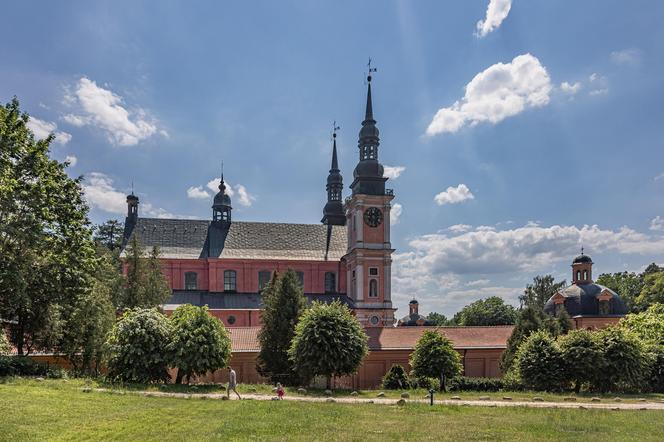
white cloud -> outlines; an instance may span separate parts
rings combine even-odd
[[[226,193],[232,198],[237,194],[237,202],[241,205],[245,207],[250,207],[257,198],[257,197],[249,192],[244,185],[240,184],[235,185],[231,185],[229,182],[225,181],[226,189]],[[206,185],[206,187],[216,194],[219,190],[218,187],[220,183],[220,178],[216,178],[209,181]]]
[[[74,167],[77,163],[77,157],[72,155],[68,155],[67,157],[66,155],[65,161],[70,163],[70,167]]]
[[[590,90],[588,94],[591,96],[596,96],[605,95],[609,92],[608,86],[608,82],[607,78],[597,73],[592,73],[589,77],[589,81],[591,84],[593,89]]]
[[[240,184],[235,186],[235,191],[237,192],[239,204],[246,207],[250,207],[256,199],[256,197],[248,192],[244,186]]]
[[[458,224],[448,227],[449,232],[450,231],[456,233],[462,233],[467,231],[471,229],[472,227],[471,225],[463,224]]]
[[[497,29],[509,14],[511,7],[512,0],[490,0],[486,13],[485,19],[477,22],[475,35],[480,38]]]
[[[204,190],[202,186],[197,187],[191,186],[187,191],[187,196],[188,198],[197,199],[209,199],[210,195]]]
[[[541,107],[549,104],[552,87],[549,75],[544,67],[537,58],[530,54],[525,54],[515,57],[509,64],[498,63],[477,74],[465,87],[465,94],[463,98],[452,105],[438,110],[427,129],[426,134],[430,136],[447,132],[454,133],[466,125],[475,125],[482,122],[498,123],[506,118],[516,115],[529,108]]]
[[[401,214],[402,214],[402,205],[398,203],[394,203],[391,207],[390,214],[390,223],[391,225],[395,225],[399,223]]]
[[[42,120],[32,116],[28,120],[27,126],[33,133],[37,140],[42,140],[47,138],[52,132],[55,136],[55,142],[62,145],[67,144],[72,138],[71,134],[63,131],[57,131],[57,126],[55,123]]]
[[[140,108],[129,110],[124,106],[122,97],[109,90],[97,85],[95,81],[82,77],[78,81],[73,95],[65,95],[65,101],[70,104],[78,104],[83,115],[69,114],[63,116],[63,120],[75,126],[91,125],[102,129],[111,143],[123,146],[131,146],[151,137],[159,131],[155,120],[148,116],[147,112]]]
[[[83,188],[86,200],[91,207],[100,209],[106,212],[121,214],[125,213],[127,208],[126,203],[126,195],[114,188],[112,179],[103,173],[97,172],[93,172],[88,175],[86,180],[83,185]]]
[[[642,55],[641,50],[634,48],[630,48],[617,51],[613,51],[610,55],[611,61],[617,64],[628,64],[633,65],[637,64],[641,61]]]
[[[434,200],[438,205],[453,204],[459,203],[470,199],[474,199],[474,196],[468,187],[464,184],[460,184],[456,187],[449,186],[446,190],[435,195]]]
[[[560,88],[563,92],[569,95],[575,95],[580,90],[582,86],[580,82],[576,82],[572,84],[566,81],[565,81],[561,83]]]
[[[490,283],[490,280],[486,279],[480,279],[478,280],[474,280],[466,283],[467,286],[472,286],[470,287],[479,286],[484,286]]]
[[[608,94],[608,88],[601,88],[599,89],[591,90],[589,93],[590,96],[597,96],[604,95]]]
[[[664,231],[664,219],[660,216],[656,216],[655,218],[651,220],[650,226],[650,230],[655,231]]]
[[[653,180],[656,181],[663,179],[664,179],[664,172],[662,173],[661,173],[656,176],[655,176]]]
[[[389,166],[385,165],[384,168],[384,177],[390,178],[391,179],[395,179],[399,177],[405,170],[405,166]]]

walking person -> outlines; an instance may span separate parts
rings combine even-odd
[[[279,383],[277,383],[277,391],[276,389],[277,395],[279,400],[283,400],[283,399],[285,392],[283,386]]]
[[[230,391],[232,390],[237,395],[238,399],[242,399],[241,398],[240,394],[236,391],[237,383],[236,372],[229,365],[229,380],[227,390],[227,396],[230,400]]]

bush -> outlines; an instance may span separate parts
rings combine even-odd
[[[597,376],[595,384],[601,391],[634,391],[641,390],[643,385],[647,382],[649,371],[649,358],[645,346],[633,332],[620,327],[610,327],[596,332],[603,354],[603,365]]]
[[[651,358],[649,376],[649,384],[651,391],[659,393],[664,393],[664,346],[660,345],[648,347],[648,352]]]
[[[440,390],[440,381],[436,378],[429,377],[423,376],[418,376],[412,372],[410,373],[409,382],[411,388],[416,389],[418,388],[428,390],[432,389],[436,390]]]
[[[52,368],[45,364],[36,362],[29,357],[21,356],[0,356],[0,377],[15,376],[38,376],[56,378],[60,378],[64,376],[64,371],[58,368]]]
[[[583,384],[589,383],[595,380],[604,363],[603,356],[603,351],[600,345],[597,334],[591,331],[585,330],[572,330],[568,334],[558,338],[558,343],[562,353],[563,361],[561,378],[574,383],[574,388],[575,392],[579,392]]]
[[[408,378],[404,369],[401,365],[394,364],[389,370],[386,374],[383,379],[383,388],[388,389],[405,389],[409,388],[409,383]]]
[[[11,348],[5,333],[4,332],[0,325],[0,355],[6,355],[10,353]]]
[[[196,376],[225,367],[230,357],[231,349],[230,339],[221,321],[209,314],[207,306],[203,307],[197,307],[189,304],[185,304],[177,308],[169,319],[172,326],[172,339],[169,346],[171,366],[178,369],[176,383],[180,383],[186,375],[188,383],[192,375]]]
[[[503,379],[499,378],[487,378],[473,377],[457,376],[459,377],[452,378],[449,384],[450,391],[480,391],[495,392],[504,389]]]
[[[145,383],[157,381],[165,381],[169,379],[168,369],[168,346],[171,340],[171,327],[167,318],[155,309],[138,309],[126,311],[121,320],[117,322],[110,334],[107,342],[109,349],[108,377],[112,380],[118,380],[126,382]]]
[[[563,360],[561,351],[557,344],[549,333],[545,331],[536,331],[529,336],[518,349],[515,358],[514,365],[521,381],[526,387],[538,390],[545,390],[547,391],[559,389],[561,385],[561,374],[563,366]]]

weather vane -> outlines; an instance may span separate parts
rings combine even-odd
[[[368,68],[367,81],[371,82],[372,76],[371,74],[374,72],[377,72],[377,68],[372,68],[371,66],[372,60],[370,56],[367,64]]]
[[[333,123],[333,130],[332,137],[335,138],[336,138],[336,133],[340,128],[340,126],[337,126],[336,119]]]

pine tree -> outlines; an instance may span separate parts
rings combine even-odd
[[[306,300],[296,274],[293,270],[289,270],[279,277],[275,272],[266,288],[262,292],[264,309],[261,316],[262,326],[258,336],[261,349],[257,361],[257,368],[260,374],[274,382],[279,382],[289,385],[297,384],[300,380],[288,355],[288,350],[295,334],[295,327],[306,305]]]
[[[168,300],[171,295],[171,291],[162,271],[159,256],[159,250],[157,246],[153,247],[147,259],[144,254],[138,238],[135,234],[129,242],[125,251],[126,255],[125,261],[127,268],[124,291],[121,301],[117,307],[121,309],[136,308],[150,308],[159,306]]]

